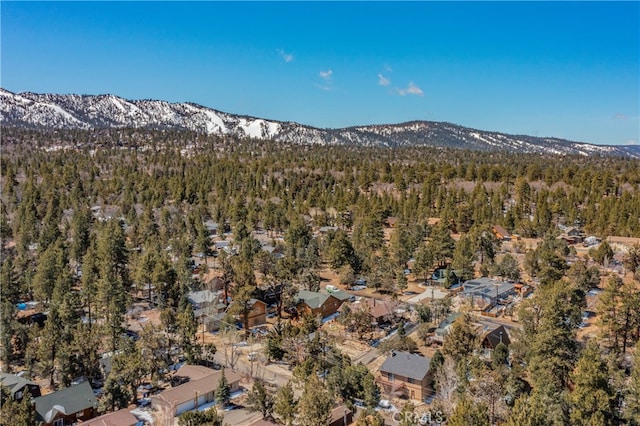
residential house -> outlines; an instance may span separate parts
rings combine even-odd
[[[431,277],[430,285],[436,285],[446,287],[448,280],[450,285],[459,284],[460,280],[459,276],[462,275],[462,271],[455,271],[451,269],[444,266],[440,266],[435,269]]]
[[[201,310],[212,307],[218,302],[219,298],[219,293],[209,290],[202,290],[200,291],[192,291],[187,294],[187,301],[191,304],[194,309],[194,311]]]
[[[99,360],[99,364],[102,376],[105,380],[107,379],[112,369],[112,365],[113,357],[114,356],[113,352],[104,352]]]
[[[419,355],[406,352],[399,352],[393,351],[380,367],[377,381],[387,393],[394,395],[403,396],[416,400],[423,401],[433,394],[432,381],[433,383],[433,375],[430,369],[430,358]]]
[[[214,277],[208,281],[205,286],[207,291],[208,290],[209,290],[213,292],[217,292],[223,290],[224,290],[224,280],[220,277]]]
[[[511,343],[507,329],[502,325],[491,323],[481,322],[479,326],[481,347],[490,350],[494,350],[499,343],[503,343],[509,347]]]
[[[208,220],[204,222],[205,228],[206,228],[208,232],[209,238],[211,238],[215,237],[218,233],[218,229],[219,227],[217,223],[212,220]]]
[[[562,236],[560,238],[564,240],[569,245],[582,243],[584,239],[585,235],[583,231],[574,227],[566,229]]]
[[[497,239],[501,240],[502,241],[511,241],[512,238],[509,232],[501,226],[499,225],[493,225],[492,230]]]
[[[223,250],[228,253],[232,253],[233,249],[231,244],[229,241],[223,240],[221,241],[217,241],[214,243],[216,250]]]
[[[443,343],[446,336],[449,332],[453,324],[462,314],[460,313],[451,313],[448,317],[441,321],[438,327],[435,331],[432,340],[441,343]]]
[[[221,296],[219,291],[203,290],[188,293],[187,298],[194,310],[194,315],[205,328],[206,331],[217,331],[220,327],[221,321],[225,318],[226,305],[220,302],[220,298]]]
[[[580,237],[584,236],[584,231],[583,231],[580,229],[573,227],[566,229],[566,233],[568,236],[575,237]]]
[[[139,423],[138,419],[127,409],[122,409],[117,411],[109,413],[103,415],[82,423],[82,426],[134,426]]]
[[[154,410],[165,410],[175,417],[183,413],[194,409],[204,404],[210,403],[215,401],[215,392],[222,374],[224,374],[233,393],[240,389],[239,383],[241,378],[237,373],[231,370],[214,370],[199,366],[201,368],[193,369],[197,366],[188,366],[190,371],[183,371],[184,366],[176,372],[176,376],[188,376],[193,375],[198,378],[191,379],[185,383],[178,386],[167,389],[160,393],[151,397],[151,405]]]
[[[209,332],[215,332],[219,330],[224,322],[226,315],[227,315],[225,311],[221,311],[223,312],[218,312],[206,317],[202,318],[202,322],[204,323],[205,330]]]
[[[0,373],[0,384],[9,389],[12,399],[16,401],[21,401],[25,392],[28,391],[32,397],[39,397],[41,393],[39,385],[21,376],[7,373]]]
[[[37,324],[39,328],[43,328],[46,321],[48,317],[48,312],[37,312],[33,309],[26,310],[18,310],[16,318],[19,323],[28,325]]]
[[[264,324],[266,323],[267,307],[266,303],[257,299],[253,298],[248,302],[251,306],[248,316],[248,326],[249,328]]]
[[[309,313],[315,316],[320,315],[324,318],[337,312],[338,308],[342,305],[342,301],[330,294],[302,290],[297,293],[295,300],[298,302],[296,304],[297,310],[300,314]]]
[[[35,407],[37,420],[44,426],[62,426],[74,424],[80,421],[87,421],[94,417],[97,404],[97,400],[88,382],[83,383],[59,390],[33,399]]]
[[[284,251],[282,246],[280,245],[275,246],[267,244],[262,246],[262,250],[263,250],[272,255],[275,259],[280,259],[284,257]]]
[[[512,295],[516,295],[516,290],[514,284],[506,281],[498,281],[485,277],[469,280],[463,283],[463,296],[471,301],[474,306],[483,309],[495,306],[500,300],[505,299]]]
[[[280,301],[284,286],[281,282],[280,284],[265,286],[267,287],[258,287],[257,291],[254,294],[256,298],[264,302],[268,305],[277,305]]]
[[[367,305],[374,320],[377,326],[392,322],[395,316],[395,311],[397,307],[398,303],[390,300],[383,300],[372,298],[366,298],[361,300]],[[354,305],[353,309],[356,309],[357,304]]]
[[[335,290],[331,292],[330,291],[330,295],[334,297],[340,301],[342,303],[349,300],[350,301],[354,301],[356,297],[347,292],[342,290]]]

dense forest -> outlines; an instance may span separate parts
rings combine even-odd
[[[324,264],[352,283],[357,276],[369,277],[368,285],[391,294],[406,286],[401,272],[413,257],[415,272],[429,273],[437,264],[451,264],[471,279],[476,261],[481,271],[509,277],[506,262],[494,263],[496,242],[487,239],[493,224],[521,237],[543,239],[538,248],[527,253],[526,269],[536,287],[534,295],[520,306],[522,329],[508,352],[487,365],[474,357],[470,325],[460,320],[435,366],[437,387],[450,393],[438,403],[452,425],[501,423],[511,425],[573,424],[577,425],[640,424],[640,360],[634,347],[640,337],[640,247],[625,257],[625,266],[636,278],[606,277],[599,309],[604,334],[591,342],[580,341],[576,335],[586,292],[600,283],[600,273],[581,262],[569,266],[565,260],[570,250],[556,239],[560,227],[579,227],[592,236],[640,237],[640,161],[622,158],[515,154],[427,148],[366,148],[350,146],[302,146],[210,136],[190,132],[158,130],[40,131],[8,128],[2,130],[1,187],[2,286],[1,351],[3,369],[26,369],[33,375],[48,379],[52,388],[69,386],[77,375],[99,382],[98,354],[109,351],[125,354],[106,383],[101,408],[109,411],[133,401],[142,375],[153,375],[163,368],[162,359],[141,359],[141,346],[150,354],[160,347],[180,346],[189,361],[202,359],[208,349],[196,343],[197,322],[185,299],[186,292],[203,286],[192,276],[192,255],[213,256],[207,221],[218,223],[219,235],[230,231],[239,250],[235,256],[218,255],[222,279],[233,297],[229,312],[242,319],[256,287],[284,281],[300,287],[317,288],[317,269]],[[345,372],[325,386],[312,373],[298,405],[312,418],[318,400],[329,407],[333,399],[317,393],[326,386],[332,396],[378,400],[369,372],[337,355],[336,370]],[[133,298],[150,291],[157,293],[166,334],[149,328],[136,345],[123,338],[122,320]],[[17,304],[34,300],[41,302],[49,317],[42,328],[17,321]],[[251,232],[263,230],[284,253],[280,260],[264,254]],[[308,326],[286,326],[269,337],[276,343]],[[389,216],[398,222],[388,243],[384,241],[383,226]],[[271,401],[271,407],[294,396],[286,386]],[[307,378],[314,367],[302,360],[296,374]],[[338,228],[319,240],[312,236],[323,225]],[[381,424],[374,414],[360,418],[359,424]],[[26,416],[19,405],[7,406],[13,417]],[[267,398],[259,386],[252,396],[258,405]],[[281,346],[273,346],[268,354],[287,358]],[[288,400],[279,404],[285,414]]]

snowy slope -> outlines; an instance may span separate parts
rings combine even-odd
[[[183,129],[215,135],[226,135],[304,144],[374,146],[428,146],[531,153],[577,154],[582,155],[617,155],[640,158],[640,146],[602,146],[575,142],[554,138],[543,138],[521,135],[516,136],[467,128],[446,122],[415,121],[398,124],[359,126],[340,129],[320,129],[291,122],[283,122],[226,113],[192,103],[171,103],[159,100],[128,100],[112,95],[71,95],[39,94],[28,92],[16,94],[0,88],[0,113],[3,126],[33,128],[65,128],[69,129],[130,128]]]

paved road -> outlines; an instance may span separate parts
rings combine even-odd
[[[479,320],[483,322],[486,322],[494,324],[503,325],[508,331],[512,329],[518,328],[522,328],[522,325],[516,322],[503,318],[498,317],[496,318],[483,316],[479,316]]]

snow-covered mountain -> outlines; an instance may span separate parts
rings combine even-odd
[[[626,156],[640,158],[640,146],[604,146],[573,142],[561,139],[511,135],[472,129],[445,122],[415,121],[398,124],[360,126],[338,129],[321,129],[292,122],[283,122],[226,113],[192,103],[171,103],[159,100],[128,100],[112,95],[73,95],[39,94],[27,92],[17,94],[0,88],[0,110],[2,126],[33,128],[71,128],[86,129],[109,128],[146,128],[161,129],[174,128],[219,135],[228,135],[304,144],[319,144],[323,145],[342,144],[362,146],[430,146],[532,153],[576,154],[587,155],[597,154]]]

